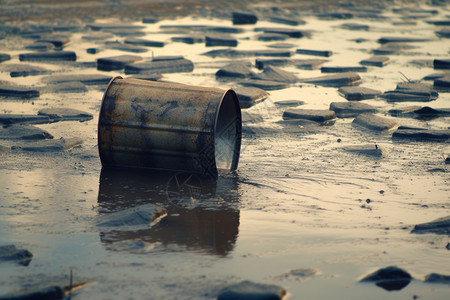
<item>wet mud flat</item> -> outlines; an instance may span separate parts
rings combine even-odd
[[[450,146],[449,27],[450,6],[444,1],[367,5],[364,1],[342,2],[327,6],[322,2],[237,2],[133,3],[79,1],[70,5],[55,5],[43,0],[40,7],[24,2],[2,1],[0,35],[0,297],[33,292],[84,299],[245,299],[251,296],[291,299],[362,299],[447,299],[449,294],[450,209],[448,181]],[[102,169],[98,154],[97,128],[101,99],[110,79],[118,76],[235,90],[241,103],[243,128],[240,162],[237,172],[221,174],[216,181],[205,180],[194,174]]]

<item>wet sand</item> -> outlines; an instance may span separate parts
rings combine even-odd
[[[219,69],[236,60],[250,62],[252,72],[260,74],[254,60],[268,57],[209,57],[201,53],[229,47],[206,47],[204,42],[189,44],[173,41],[172,37],[190,34],[182,30],[170,32],[163,27],[184,25],[219,26],[244,29],[231,35],[239,42],[235,50],[275,49],[268,47],[276,43],[257,39],[259,27],[299,29],[312,33],[310,37],[288,38],[281,42],[293,44],[291,59],[326,59],[322,66],[358,66],[383,45],[378,40],[383,37],[415,37],[429,40],[404,43],[413,47],[388,55],[390,63],[382,67],[367,66],[367,72],[360,72],[361,86],[386,92],[392,90],[407,77],[411,81],[420,80],[429,74],[442,71],[433,69],[433,59],[449,59],[448,39],[435,34],[444,27],[431,24],[429,20],[448,20],[449,6],[392,4],[388,1],[372,6],[335,4],[325,5],[326,1],[292,1],[248,3],[244,1],[223,2],[187,1],[180,5],[177,1],[153,2],[79,1],[72,3],[2,1],[0,17],[3,23],[0,53],[8,53],[12,58],[0,63],[0,82],[39,90],[41,96],[29,98],[5,96],[0,99],[0,114],[37,114],[40,110],[57,107],[72,108],[91,114],[92,118],[82,122],[70,120],[33,125],[50,133],[55,141],[81,138],[82,144],[66,149],[25,150],[31,141],[0,139],[0,246],[13,244],[34,254],[28,266],[10,262],[0,262],[0,296],[57,285],[67,286],[71,269],[76,282],[95,281],[75,294],[76,299],[216,299],[223,288],[245,280],[284,287],[288,293],[285,299],[381,299],[447,299],[450,285],[424,282],[425,276],[431,273],[448,274],[448,234],[411,234],[414,225],[450,215],[448,164],[444,162],[450,151],[448,140],[425,140],[396,139],[392,136],[398,126],[417,127],[444,131],[449,129],[449,115],[429,117],[391,115],[390,110],[413,106],[449,109],[449,91],[440,91],[436,100],[395,102],[380,97],[359,101],[377,108],[377,116],[397,123],[391,130],[377,131],[353,125],[354,117],[340,117],[322,124],[308,121],[284,122],[282,115],[289,107],[278,105],[277,101],[296,100],[304,103],[293,108],[328,110],[331,102],[348,102],[338,92],[338,87],[302,82],[302,79],[323,76],[320,67],[308,70],[289,65],[279,67],[298,77],[299,81],[281,89],[268,90],[270,97],[243,110],[243,133],[239,169],[234,173],[221,173],[216,183],[205,182],[194,176],[189,183],[196,188],[193,198],[178,199],[173,175],[133,171],[114,172],[101,169],[97,146],[97,124],[102,97],[107,84],[70,83],[66,86],[47,84],[58,75],[81,75],[131,76],[123,70],[103,71],[97,69],[97,59],[125,54],[140,56],[145,59],[165,55],[183,56],[195,63],[193,72],[164,73],[160,80],[226,89],[240,87],[241,78],[222,79],[214,76]],[[50,62],[26,62],[19,59],[20,54],[34,52],[24,48],[45,36],[49,27],[52,35],[66,35],[69,39],[63,50],[76,52],[76,61]],[[99,226],[107,215],[143,205],[157,205],[167,212],[152,225],[124,226]],[[90,24],[114,23],[142,26],[139,38],[164,42],[164,47],[145,47],[146,52],[121,51],[107,43],[131,38],[128,33],[93,30]],[[414,278],[404,289],[389,292],[371,283],[358,281],[373,271],[392,265],[405,269]],[[261,18],[253,25],[232,25],[231,12],[247,8]],[[14,64],[46,68],[43,74],[12,77],[7,65]],[[271,22],[269,16],[303,19],[305,24],[293,26]],[[299,48],[333,51],[328,58],[295,53]],[[350,30],[342,25],[348,22],[368,26]],[[352,13],[350,20],[329,13]],[[142,18],[156,18],[157,23],[144,23]],[[385,152],[367,150],[367,144]],[[362,153],[346,150],[363,147]],[[87,49],[96,49],[96,53],[88,53]]]

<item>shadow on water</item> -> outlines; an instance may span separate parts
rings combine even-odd
[[[98,203],[102,214],[117,212],[140,205],[151,204],[164,208],[167,213],[158,223],[137,230],[133,228],[129,230],[126,226],[100,232],[100,239],[107,250],[133,250],[140,245],[144,248],[150,245],[158,245],[158,249],[162,251],[199,251],[210,254],[224,256],[232,251],[237,240],[240,213],[238,208],[239,200],[237,193],[237,176],[233,174],[221,176],[215,181],[204,179],[189,173],[179,173],[159,172],[143,170],[109,169],[101,169]],[[131,247],[123,247],[124,242],[130,243]]]
[[[389,280],[376,282],[376,285],[388,291],[396,291],[401,290],[407,286],[410,282],[412,280],[408,279],[400,279],[398,280]]]

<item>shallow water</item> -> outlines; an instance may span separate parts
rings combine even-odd
[[[431,234],[415,235],[409,233],[415,224],[427,222],[450,214],[448,165],[444,165],[444,155],[450,153],[448,143],[392,141],[391,132],[375,133],[352,127],[351,119],[337,119],[333,126],[286,127],[279,124],[283,110],[274,101],[297,99],[306,102],[302,108],[327,109],[332,101],[347,101],[336,93],[337,89],[297,83],[287,89],[270,92],[270,98],[246,110],[263,121],[245,121],[239,169],[235,174],[222,174],[213,186],[193,177],[183,191],[185,202],[174,202],[170,195],[171,175],[151,175],[139,172],[113,173],[102,171],[97,151],[97,121],[104,87],[89,86],[86,93],[45,93],[33,100],[1,99],[1,113],[36,113],[40,108],[65,106],[93,113],[95,119],[85,122],[61,122],[37,126],[50,132],[57,138],[84,137],[83,146],[58,154],[11,151],[1,156],[0,171],[1,216],[0,221],[0,244],[13,244],[31,251],[35,256],[28,267],[2,263],[0,275],[0,294],[57,284],[68,285],[71,268],[76,281],[96,281],[94,285],[84,288],[76,299],[214,299],[222,287],[243,280],[280,285],[286,288],[290,299],[314,298],[383,299],[411,298],[415,295],[425,299],[447,299],[450,289],[448,285],[422,283],[423,277],[430,273],[448,274],[448,236]],[[399,16],[387,10],[388,21],[355,20],[373,27],[370,31],[353,31],[341,29],[342,20],[325,21],[308,15],[300,29],[314,30],[311,38],[288,39],[299,48],[332,50],[334,54],[324,66],[352,66],[371,56],[370,50],[379,47],[377,39],[383,36],[409,36],[434,37],[434,26],[421,21],[415,26],[392,26]],[[418,47],[405,55],[390,55],[392,62],[383,68],[369,67],[368,73],[360,73],[365,87],[390,91],[404,78],[399,72],[416,81],[435,70],[411,64],[411,60],[447,58],[449,49],[447,39],[412,44]],[[226,88],[236,86],[235,82],[215,80],[214,72],[231,60],[224,58],[213,59],[199,54],[214,49],[201,44],[168,43],[164,48],[151,48],[140,56],[182,55],[195,63],[194,73],[164,74],[164,80],[196,85]],[[95,225],[104,213],[146,203],[160,204],[167,207],[168,215],[151,228],[109,230]],[[77,52],[77,63],[31,63],[62,73],[98,73],[114,75],[122,73],[96,71],[95,59],[127,53],[105,49],[94,55],[85,52],[96,44],[83,39],[84,32],[71,34],[71,42],[65,49]],[[390,292],[358,280],[372,271],[390,265],[396,265],[410,272],[415,279],[402,291]],[[146,25],[144,39],[167,41],[175,34],[162,33],[159,26],[184,24],[232,26],[229,20],[185,18]],[[239,40],[238,49],[264,49],[268,43],[255,40],[254,27],[291,27],[260,21],[255,25],[242,26],[246,31],[235,35]],[[435,108],[449,108],[449,93],[440,93],[439,99],[430,103],[391,103],[377,99],[363,101],[387,112],[390,108],[412,105],[429,105]],[[389,154],[379,158],[344,152],[342,146],[375,143],[385,148]],[[399,124],[440,129],[448,128],[449,121],[447,117],[425,121],[403,118],[396,119]],[[24,85],[43,86],[41,81],[46,75],[13,78],[1,71],[0,79]],[[18,55],[28,40],[6,37],[0,51]],[[310,277],[283,277],[293,269],[315,268],[319,273]],[[285,67],[300,78],[320,76],[320,70],[303,70]],[[3,63],[20,63],[15,55],[12,60]],[[355,43],[356,38],[366,38],[367,42]],[[291,58],[315,58],[297,54]],[[442,8],[439,17],[449,13]]]

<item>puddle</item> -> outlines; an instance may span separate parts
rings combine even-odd
[[[222,287],[244,280],[281,285],[288,290],[288,299],[310,298],[325,299],[344,294],[350,299],[394,299],[416,295],[422,298],[446,299],[449,291],[448,285],[426,284],[421,281],[428,273],[448,274],[447,236],[429,234],[415,235],[409,233],[414,225],[450,215],[448,166],[443,163],[450,150],[447,142],[393,141],[392,131],[376,133],[354,127],[351,118],[338,119],[327,125],[282,125],[282,114],[288,107],[276,105],[277,101],[298,100],[305,109],[328,109],[331,102],[344,102],[336,87],[323,87],[298,82],[284,89],[270,91],[269,98],[244,111],[250,119],[243,121],[243,135],[239,168],[234,174],[221,174],[217,182],[206,182],[186,174],[158,174],[139,172],[102,170],[97,149],[97,122],[105,85],[87,85],[84,92],[54,93],[46,89],[45,77],[55,75],[79,74],[127,75],[122,71],[101,71],[96,69],[96,59],[123,54],[136,55],[148,59],[159,56],[181,56],[194,62],[194,72],[162,74],[165,81],[227,89],[239,86],[237,81],[216,80],[215,72],[235,59],[201,55],[206,52],[227,47],[206,47],[204,43],[189,44],[171,41],[173,37],[186,34],[179,28],[173,33],[162,29],[171,26],[209,26],[233,28],[230,20],[191,17],[153,23],[132,22],[125,24],[143,26],[141,39],[164,42],[165,47],[143,47],[149,50],[139,54],[109,48],[105,41],[124,41],[128,37],[84,29],[68,33],[71,41],[63,49],[76,52],[76,62],[20,62],[18,57],[32,40],[8,35],[2,41],[0,52],[10,54],[13,58],[0,64],[0,80],[42,90],[40,97],[30,99],[0,98],[0,113],[33,114],[44,108],[63,107],[80,110],[92,114],[94,119],[83,122],[71,121],[34,125],[51,133],[55,139],[82,138],[83,144],[70,150],[56,153],[29,153],[13,148],[18,142],[1,139],[0,144],[14,149],[0,154],[0,244],[14,244],[35,254],[28,267],[7,264],[0,274],[0,295],[64,282],[72,268],[76,279],[97,282],[80,291],[79,298],[111,299],[115,298],[212,299]],[[360,61],[372,56],[372,50],[381,47],[377,39],[387,36],[412,36],[420,38],[435,38],[436,26],[417,19],[417,25],[391,25],[402,16],[388,8],[383,14],[386,20],[357,19],[370,30],[348,30],[341,27],[349,20],[323,20],[311,15],[301,16],[306,23],[297,27],[312,32],[310,37],[286,39],[297,48],[333,51],[324,66],[358,66]],[[367,72],[361,72],[362,86],[383,91],[392,90],[405,79],[418,80],[434,72],[432,64],[418,65],[414,61],[448,58],[447,40],[443,38],[425,42],[408,43],[416,47],[390,57],[390,63],[383,67],[368,67]],[[159,205],[167,214],[144,228],[116,229],[97,227],[96,222],[102,215],[146,204]],[[399,125],[448,130],[449,116],[426,120],[390,117],[388,110],[414,105],[449,108],[450,93],[440,92],[438,99],[429,103],[413,102],[391,103],[381,99],[371,99],[362,101],[377,108],[380,116],[395,119]],[[388,292],[374,285],[358,283],[358,279],[372,271],[390,265],[397,265],[409,271],[415,279],[401,291]],[[258,41],[256,28],[271,27],[290,29],[296,27],[260,20],[256,24],[239,26],[243,32],[231,34],[238,42],[236,50],[265,50],[271,42]],[[50,74],[13,78],[1,68],[4,64],[26,64],[46,68]],[[343,151],[344,146],[378,144],[388,151],[381,158]],[[288,66],[282,68],[301,79],[322,76],[320,69],[306,70]],[[293,270],[316,270],[307,280],[291,279]],[[439,7],[435,18],[448,16],[448,7]],[[318,59],[314,56],[293,53],[291,59]],[[256,57],[239,58],[254,64]],[[116,19],[104,19],[95,23],[112,23]]]

